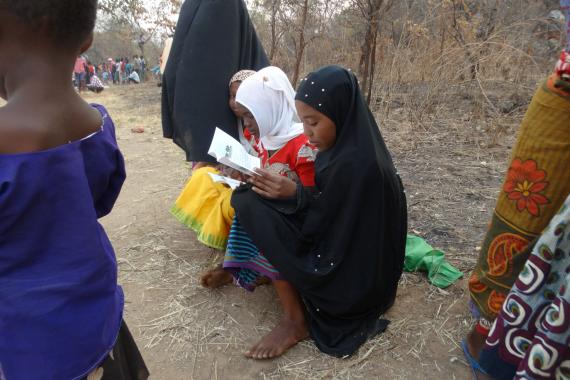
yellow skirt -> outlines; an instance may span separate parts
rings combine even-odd
[[[211,167],[203,167],[194,172],[171,209],[171,213],[182,223],[197,233],[197,239],[204,244],[210,247],[221,250],[225,250],[227,243],[230,227],[235,213],[230,203],[232,192],[230,188],[223,184],[214,182],[208,173],[213,173],[220,174],[217,170]]]

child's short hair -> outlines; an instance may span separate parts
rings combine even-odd
[[[96,19],[98,0],[0,0],[0,10],[4,10],[14,14],[25,22],[30,24],[34,28],[38,28],[46,19],[48,32],[50,36],[55,41],[70,46],[76,47],[85,41],[94,28]]]

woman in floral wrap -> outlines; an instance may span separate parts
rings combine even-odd
[[[537,241],[570,192],[570,179],[568,169],[570,158],[570,49],[562,52],[554,72],[538,88],[523,120],[505,179],[501,189],[488,231],[485,237],[477,264],[469,280],[470,308],[477,322],[463,344],[464,352],[474,368],[479,369],[477,361],[495,319],[504,308],[504,302],[524,267]],[[561,4],[566,13],[570,10],[569,3],[565,8],[563,0]]]

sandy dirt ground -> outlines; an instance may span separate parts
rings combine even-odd
[[[469,96],[461,96],[461,90],[449,96],[457,101],[452,110],[441,105],[418,123],[402,101],[382,105],[378,120],[408,192],[410,232],[420,235],[433,245],[444,250],[449,260],[467,274],[463,279],[445,290],[430,285],[425,274],[411,273],[403,275],[395,306],[384,316],[392,321],[387,332],[366,343],[356,355],[341,360],[321,354],[310,341],[303,342],[275,361],[256,361],[245,359],[243,352],[269,330],[281,315],[274,290],[268,285],[251,294],[232,285],[214,291],[201,288],[197,281],[199,274],[213,265],[222,254],[198,244],[193,233],[170,216],[169,209],[188,178],[190,170],[182,151],[169,140],[163,138],[160,120],[160,89],[153,84],[110,88],[100,95],[85,94],[86,101],[104,104],[114,119],[119,143],[125,157],[128,177],[114,211],[102,221],[115,247],[120,269],[120,280],[126,295],[125,318],[139,345],[154,379],[469,379],[470,373],[463,358],[459,343],[472,322],[467,309],[466,276],[473,266],[504,174],[513,136],[522,116],[521,110],[494,117],[474,118]],[[131,128],[144,127],[144,133],[132,133]]]

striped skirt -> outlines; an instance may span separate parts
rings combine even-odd
[[[236,284],[249,291],[253,291],[264,277],[273,280],[280,280],[278,271],[273,267],[257,248],[235,216],[230,230],[226,252],[224,259],[223,266],[228,272],[232,273]]]

